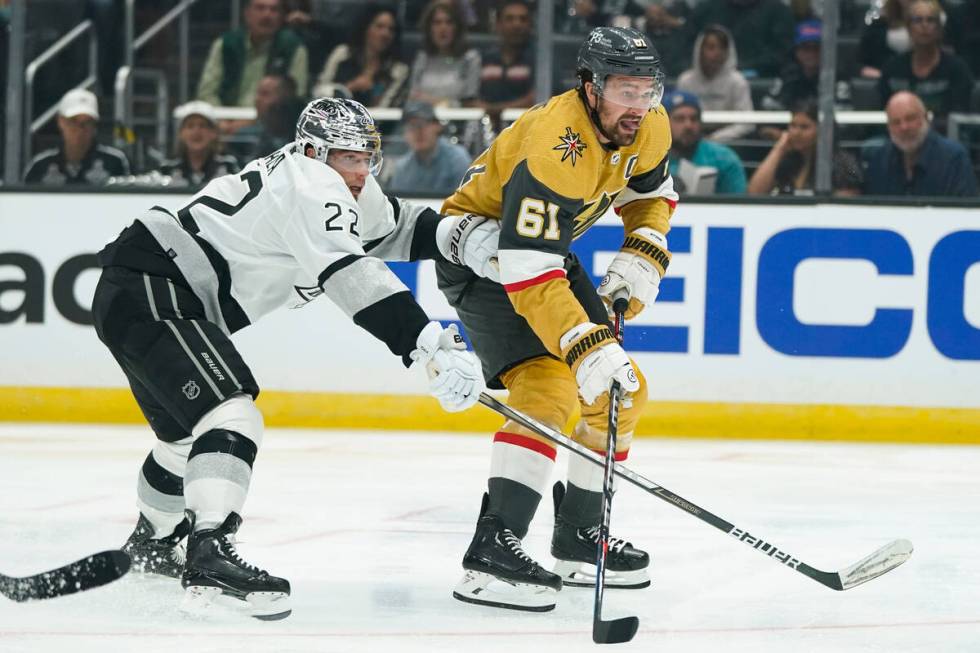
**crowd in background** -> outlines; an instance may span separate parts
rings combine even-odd
[[[298,113],[310,97],[346,96],[372,107],[403,107],[402,121],[384,123],[387,163],[381,181],[394,192],[443,195],[454,189],[470,161],[503,126],[502,111],[533,105],[535,80],[534,3],[528,0],[403,0],[399,4],[300,0],[243,0],[242,25],[215,37],[201,63],[194,100],[177,108],[173,154],[144,169],[169,185],[196,187],[290,141]],[[648,32],[658,49],[669,84],[663,103],[670,114],[673,139],[669,162],[677,187],[689,194],[806,194],[814,192],[822,31],[821,0],[557,0],[556,33],[579,40],[595,25],[633,26]],[[960,142],[948,139],[949,114],[980,111],[980,0],[881,0],[841,2],[841,34],[854,34],[852,52],[840,59],[835,101],[840,109],[885,110],[887,129],[838,128],[831,166],[834,194],[976,196],[978,186],[969,147],[976,129],[959,129]],[[98,97],[89,91],[74,90],[62,99],[57,120],[61,143],[38,154],[25,170],[25,182],[99,184],[131,174],[123,152],[97,143]],[[748,111],[789,110],[788,125],[712,124],[702,122],[702,111]],[[485,121],[445,124],[435,115],[438,107],[476,107],[487,112]],[[215,107],[254,107],[255,121],[218,120]],[[106,22],[122,3],[111,0],[87,0],[90,14]],[[554,93],[568,89],[569,62],[555,56]],[[102,76],[112,76],[112,38],[103,43]],[[414,55],[405,58],[405,31],[416,30]],[[100,88],[103,97],[112,88],[103,78]],[[163,12],[168,3],[151,0]]]

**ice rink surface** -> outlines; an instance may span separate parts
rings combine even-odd
[[[645,439],[635,442],[628,467],[822,570],[838,571],[895,538],[909,538],[917,548],[908,564],[848,592],[835,592],[763,556],[695,518],[624,482],[614,502],[612,531],[651,551],[653,586],[642,591],[607,591],[605,618],[637,614],[641,627],[633,642],[613,649],[659,652],[841,653],[862,651],[952,653],[980,652],[980,447],[949,447]],[[284,621],[267,623],[224,615],[191,619],[175,610],[182,595],[178,583],[129,576],[102,589],[44,602],[17,604],[0,598],[0,651],[253,652],[572,652],[597,650],[591,639],[592,590],[563,589],[555,612],[534,614],[471,606],[450,598],[461,572],[460,560],[472,534],[489,465],[489,436],[269,429],[257,460],[239,548],[246,560],[291,580],[293,615]],[[153,439],[147,428],[0,424],[0,572],[22,576],[55,567],[95,551],[120,546],[135,524],[135,478]],[[530,554],[550,566],[551,497],[543,502],[525,544]],[[555,471],[564,473],[564,453]]]

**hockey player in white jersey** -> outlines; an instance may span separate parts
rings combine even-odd
[[[254,402],[260,388],[229,337],[279,306],[302,306],[323,294],[408,364],[427,370],[429,390],[449,412],[470,408],[485,387],[479,363],[455,330],[430,321],[409,291],[382,261],[449,257],[483,275],[496,275],[491,259],[496,249],[496,225],[442,217],[432,210],[385,196],[373,178],[382,162],[380,137],[368,112],[358,102],[330,98],[310,102],[299,118],[295,142],[246,166],[240,173],[214,179],[175,213],[159,207],[148,210],[98,254],[103,271],[92,303],[96,331],[126,374],[133,393],[158,440],[138,474],[139,523],[124,547],[138,570],[182,579],[186,603],[206,605],[217,599],[265,620],[289,616],[289,582],[244,562],[234,544],[255,458],[263,437],[263,419]]]

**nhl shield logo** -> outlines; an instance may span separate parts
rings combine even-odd
[[[200,387],[192,380],[190,380],[182,386],[182,391],[186,397],[190,400],[194,400],[199,396],[200,392]]]

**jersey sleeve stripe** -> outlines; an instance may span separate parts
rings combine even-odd
[[[395,294],[409,290],[388,267],[379,258],[358,256],[351,262],[333,271],[326,283],[322,286],[326,295],[350,317]]]
[[[365,257],[358,255],[352,254],[343,257],[332,263],[323,270],[318,278],[318,285],[322,288],[327,281],[335,274],[341,270],[354,263],[358,260]]]
[[[662,199],[670,206],[672,210],[676,207],[679,197],[674,188],[672,178],[668,175],[663,182],[658,187],[651,191],[643,192],[638,191],[628,186],[614,201],[614,207],[617,212],[623,207],[633,201],[648,199]]]
[[[517,292],[525,289],[548,281],[554,279],[565,277],[565,269],[559,269],[557,270],[551,270],[533,278],[517,282],[504,285],[504,289],[509,293]]]

